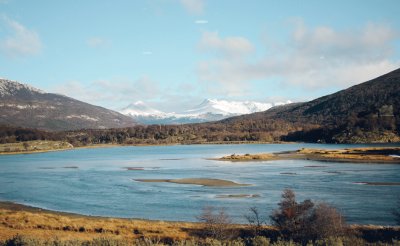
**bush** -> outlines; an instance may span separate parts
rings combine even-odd
[[[339,237],[344,235],[345,229],[345,223],[343,218],[339,212],[333,207],[325,203],[319,203],[315,205],[311,200],[305,200],[299,204],[296,200],[295,193],[289,189],[284,189],[282,196],[282,200],[278,203],[279,207],[270,217],[274,225],[278,227],[285,238],[290,238],[296,241],[305,243],[311,240],[314,241],[318,239],[322,239],[332,237]]]
[[[221,240],[233,238],[233,233],[231,227],[231,220],[229,216],[224,209],[220,209],[219,211],[215,212],[213,207],[208,207],[203,208],[202,213],[198,216],[198,220],[204,223],[204,229],[203,236],[210,237]]]

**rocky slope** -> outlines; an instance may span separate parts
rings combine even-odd
[[[83,102],[61,95],[45,92],[25,84],[0,78],[0,125],[8,125],[58,131],[58,130],[93,129],[116,128],[132,126],[136,123],[132,119],[117,112]]]

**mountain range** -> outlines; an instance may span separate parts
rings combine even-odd
[[[291,103],[273,107],[265,111],[231,117],[217,121],[192,124],[150,125],[138,125],[122,128],[72,131],[52,133],[38,132],[32,129],[24,133],[18,129],[0,128],[0,140],[7,142],[18,141],[18,139],[44,139],[62,140],[71,142],[74,146],[103,143],[134,144],[174,144],[244,142],[251,141],[265,142],[282,141],[293,141],[339,143],[377,143],[400,142],[400,68],[391,72],[371,80],[314,100],[302,103]],[[99,109],[105,109],[80,102],[63,96],[45,93],[25,85],[2,81],[0,88],[0,103],[1,123],[20,125],[38,128],[38,122],[46,123],[50,126],[58,122],[58,117],[62,117],[64,124],[71,123],[64,120],[81,119],[85,122],[92,122],[97,116],[99,122],[101,115],[85,113],[81,110],[88,106],[90,110]],[[188,112],[196,116],[205,112],[225,114],[219,110],[230,108],[223,103],[212,104],[212,100],[207,100],[199,106]],[[159,110],[150,110],[144,103],[138,103],[136,111],[131,111],[131,115],[160,114]],[[125,116],[115,112],[106,110],[106,114],[111,114],[116,117],[121,117],[128,123],[133,122],[131,117]],[[216,111],[209,110],[209,105],[225,105],[221,108],[210,107]],[[74,109],[68,108],[62,109],[68,103],[72,104]],[[48,96],[55,100],[45,101]],[[56,114],[51,114],[54,110],[58,110]],[[66,100],[61,103],[57,100]]]
[[[107,128],[116,128],[133,126],[135,123],[133,119],[117,112],[76,100],[72,98],[58,94],[48,93],[25,84],[14,81],[4,79],[0,79],[0,125],[7,125],[57,131],[96,128],[104,129]]]
[[[265,103],[250,101],[232,101],[213,99],[205,99],[202,103],[188,110],[179,113],[171,112],[165,112],[151,107],[141,101],[138,101],[129,105],[121,110],[120,113],[131,117],[136,121],[143,124],[174,124],[195,123],[216,121],[231,117],[233,116],[249,114],[262,111],[265,111],[272,107],[291,103],[291,101],[271,103]]]

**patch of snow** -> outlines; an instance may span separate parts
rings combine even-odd
[[[22,109],[34,109],[38,108],[49,109],[55,109],[55,107],[53,106],[34,105],[27,104],[23,105],[18,104],[14,104],[0,103],[0,107],[6,107]]]
[[[27,84],[19,83],[20,82],[4,79],[0,79],[0,95],[3,96],[10,96],[14,95],[19,91],[24,90],[28,90],[26,91],[42,94],[43,94],[47,93],[43,91],[33,87]]]
[[[100,120],[97,118],[93,118],[87,115],[70,115],[66,116],[67,119],[71,119],[74,118],[87,120],[92,121],[96,121]]]

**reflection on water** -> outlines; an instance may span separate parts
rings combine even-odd
[[[60,152],[7,156],[0,156],[0,200],[7,200],[54,210],[65,211],[92,215],[141,218],[148,219],[195,221],[203,206],[225,207],[234,218],[234,222],[245,222],[243,216],[250,207],[257,206],[264,214],[268,214],[277,207],[283,188],[292,188],[296,193],[299,200],[310,198],[316,201],[325,201],[331,203],[344,213],[348,222],[367,224],[394,224],[390,210],[396,206],[396,200],[400,195],[400,185],[361,185],[356,183],[396,184],[400,182],[400,165],[386,164],[356,164],[332,163],[303,160],[281,160],[265,162],[251,162],[241,163],[220,162],[209,159],[234,154],[273,152],[294,150],[305,147],[326,148],[340,148],[357,147],[361,145],[266,144],[261,145],[201,145],[179,146],[126,147],[94,149],[83,149]],[[236,183],[251,184],[251,186],[235,187],[211,187],[187,184],[134,182],[135,179],[181,179],[183,178],[202,178],[228,180]]]

